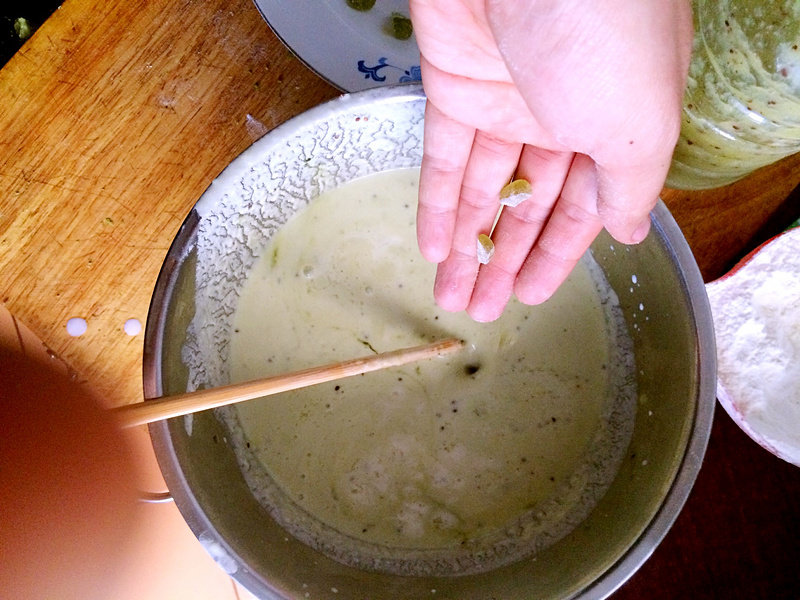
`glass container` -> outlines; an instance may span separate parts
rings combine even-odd
[[[693,0],[695,32],[693,51],[684,103],[681,133],[667,180],[667,187],[683,189],[705,189],[723,186],[742,178],[757,169],[800,151],[800,0]]]

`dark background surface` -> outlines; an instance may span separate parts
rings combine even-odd
[[[775,457],[749,439],[717,403],[712,433],[704,462],[694,487],[674,526],[652,556],[628,582],[613,596],[613,600],[665,600],[682,598],[731,600],[770,599],[800,600],[800,469]],[[748,586],[726,586],[724,582],[736,582],[745,579]]]
[[[21,39],[15,30],[14,23],[19,18],[26,19],[31,30],[31,35],[61,4],[61,0],[26,0],[25,2],[11,1],[5,1],[0,9],[0,68],[4,65],[24,43],[26,39]]]

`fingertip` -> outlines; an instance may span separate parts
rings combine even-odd
[[[493,302],[475,302],[474,297],[466,309],[467,314],[476,322],[485,323],[491,322],[497,320],[502,314],[508,299],[503,299]]]
[[[531,305],[537,305],[542,304],[551,298],[569,276],[579,259],[565,259],[553,256],[544,251],[534,249],[516,279],[514,285],[514,293],[518,300],[524,304]]]
[[[449,249],[439,244],[425,244],[421,241],[418,247],[423,258],[427,261],[434,264],[438,264],[442,262],[448,257]]]
[[[423,258],[429,262],[437,264],[446,260],[451,250],[453,231],[453,224],[450,218],[437,218],[433,215],[429,214],[420,207],[418,211],[417,224],[417,239],[418,247]]]
[[[493,262],[486,266],[481,268],[466,312],[474,320],[478,322],[489,322],[497,320],[502,314],[512,295],[514,278],[501,269],[493,268]]]
[[[650,230],[650,222],[649,218],[641,222],[633,231],[631,235],[631,244],[638,244],[642,242],[647,236]]]
[[[629,245],[635,245],[640,243],[645,240],[650,230],[650,220],[649,217],[636,224],[625,226],[621,226],[612,224],[608,224],[604,227],[614,239],[621,243]]]
[[[543,288],[538,285],[530,283],[518,281],[515,285],[514,290],[514,294],[521,303],[532,306],[541,304],[547,301],[552,296],[554,292]]]
[[[610,235],[622,244],[638,244],[647,237],[650,227],[650,213],[657,204],[666,174],[665,169],[662,177],[659,173],[660,163],[647,162],[635,168],[618,167],[614,169],[607,167],[598,170],[599,182],[599,191],[597,209],[603,225]]]
[[[454,293],[450,290],[438,290],[434,292],[435,301],[438,307],[448,312],[455,313],[463,311],[466,309],[468,302],[463,301],[458,294]]]
[[[434,298],[438,306],[447,312],[458,312],[466,310],[470,300],[477,270],[472,271],[464,265],[455,260],[450,260],[439,265],[434,285]]]

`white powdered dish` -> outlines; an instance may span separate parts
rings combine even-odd
[[[717,397],[730,416],[753,440],[777,456],[800,467],[800,227],[784,233],[758,248],[724,277],[706,285],[715,325],[718,353],[718,378]]]

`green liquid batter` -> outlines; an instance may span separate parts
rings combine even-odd
[[[233,406],[228,418],[248,483],[265,506],[291,533],[341,561],[396,572],[462,572],[490,568],[529,553],[563,536],[585,516],[613,478],[629,438],[634,408],[629,347],[613,295],[606,288],[597,266],[587,257],[551,301],[536,308],[512,302],[499,321],[486,325],[437,309],[432,300],[433,267],[417,255],[414,225],[419,170],[401,170],[357,180],[321,196],[280,230],[253,268],[240,294],[231,346],[231,379],[246,380],[454,336],[466,340],[467,348],[460,353]]]

